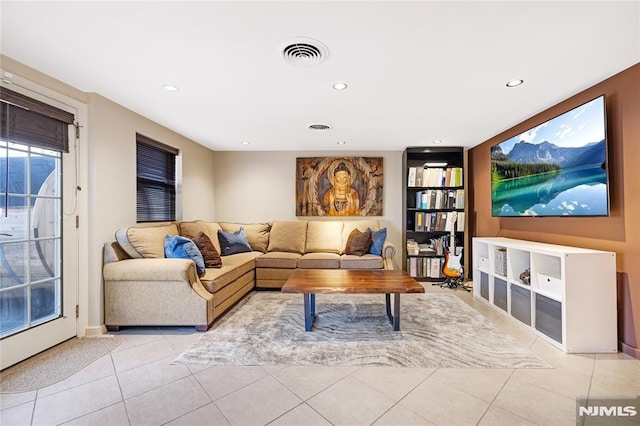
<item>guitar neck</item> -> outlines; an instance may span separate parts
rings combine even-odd
[[[451,222],[450,238],[449,245],[449,252],[453,255],[455,255],[455,233],[457,218],[457,212],[453,212],[453,218]]]

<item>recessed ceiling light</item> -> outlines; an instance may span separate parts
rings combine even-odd
[[[248,145],[251,143],[249,142],[244,141],[240,142],[242,145]]]
[[[507,87],[516,87],[524,83],[524,80],[520,79],[516,79],[508,82],[506,84]]]
[[[167,84],[163,86],[164,89],[168,91],[175,92],[179,90],[179,88],[175,86]]]
[[[431,143],[435,144],[439,144],[443,141],[439,140],[435,140]]]
[[[340,145],[345,145],[346,143],[346,141],[338,141],[337,144]]]
[[[333,87],[334,89],[339,91],[344,90],[348,87],[346,83],[342,82],[337,82],[333,84]]]

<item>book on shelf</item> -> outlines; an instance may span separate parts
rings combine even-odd
[[[439,278],[440,276],[440,264],[441,258],[435,257],[431,259],[431,260],[429,276],[432,278]]]
[[[415,231],[420,232],[426,231],[425,230],[425,216],[424,212],[415,212]]]
[[[437,190],[430,190],[429,197],[429,207],[427,208],[436,208],[436,202],[437,194]]]
[[[438,209],[444,208],[443,207],[443,191],[439,190],[435,190],[437,191],[433,191],[436,193],[435,204],[435,208]]]
[[[409,168],[408,179],[408,186],[411,187],[415,187],[416,185],[416,174],[417,168],[413,167],[411,167]]]
[[[415,178],[415,185],[416,187],[420,187],[424,186],[423,181],[423,173],[421,169],[419,168],[416,169]]]
[[[465,213],[463,212],[458,212],[458,218],[456,222],[456,231],[460,232],[464,232],[465,230]]]
[[[417,277],[417,262],[418,258],[412,257],[407,260],[408,263],[407,268],[408,272],[411,277]]]
[[[452,169],[452,173],[451,186],[462,186],[463,182],[463,173],[462,168],[458,167],[456,167]]]
[[[462,209],[464,208],[465,200],[465,193],[464,189],[457,189],[456,193],[455,202],[455,208]]]
[[[451,231],[453,228],[453,220],[454,214],[446,214],[446,219],[444,229],[444,231]]]
[[[431,190],[427,190],[422,193],[420,208],[425,209],[427,209],[431,208],[430,205],[430,194]]]
[[[446,208],[450,209],[455,208],[455,201],[456,191],[454,190],[448,190],[446,194],[445,203],[445,208]]]

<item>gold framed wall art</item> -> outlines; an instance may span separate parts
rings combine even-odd
[[[381,216],[383,211],[383,157],[306,157],[296,159],[296,216]]]

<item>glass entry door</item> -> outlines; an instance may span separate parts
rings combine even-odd
[[[8,141],[1,137],[0,142],[0,368],[5,368],[77,335],[76,305],[77,301],[77,252],[76,205],[73,185],[75,169],[73,160],[68,160],[74,153],[72,148],[69,154]],[[71,194],[65,200],[64,194]]]

